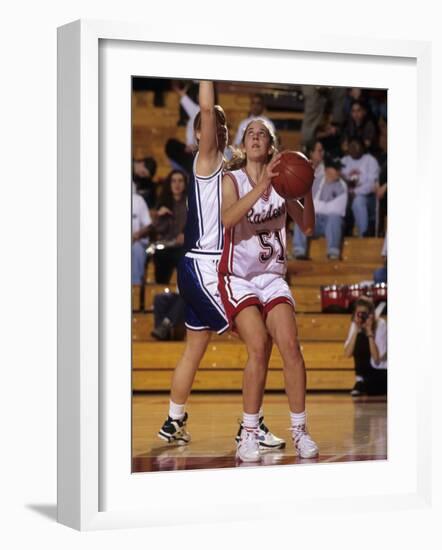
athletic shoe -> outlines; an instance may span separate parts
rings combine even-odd
[[[260,461],[260,453],[257,434],[257,430],[251,430],[243,429],[241,435],[240,440],[237,445],[236,458],[244,462],[256,462]]]
[[[176,443],[179,445],[185,445],[189,443],[191,439],[190,434],[186,430],[186,423],[188,416],[186,412],[182,420],[173,419],[169,416],[158,433],[158,437],[170,443]]]
[[[259,447],[262,449],[281,449],[285,448],[286,443],[283,439],[276,436],[272,433],[264,423],[264,417],[260,417],[259,422],[258,433],[258,437]],[[243,431],[243,425],[241,421],[238,432],[235,438],[237,444],[240,440],[242,431]]]
[[[360,380],[355,383],[355,384],[353,388],[350,393],[351,393],[351,396],[355,397],[366,394],[367,392],[364,380]]]
[[[305,425],[299,425],[291,428],[293,440],[296,452],[300,458],[313,458],[317,457],[319,453],[319,449],[316,443],[312,439],[307,430]]]

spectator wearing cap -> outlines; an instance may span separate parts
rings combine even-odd
[[[324,175],[318,186],[313,198],[315,210],[315,229],[313,237],[325,236],[327,243],[327,255],[330,260],[338,260],[340,256],[343,234],[344,221],[348,197],[348,192],[346,183],[341,177],[340,172],[342,164],[339,158],[326,155],[324,161],[325,170]],[[296,259],[307,259],[307,238],[295,225],[294,240],[294,254]]]
[[[351,205],[351,209],[358,232],[358,237],[364,237],[369,236],[374,233],[376,202],[375,193],[376,185],[379,180],[379,175],[380,171],[379,164],[373,155],[364,151],[364,145],[360,138],[354,137],[349,141],[348,148],[348,154],[341,159],[343,166],[341,173],[348,186]]]

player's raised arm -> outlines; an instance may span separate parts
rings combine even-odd
[[[197,135],[199,142],[199,155],[197,163],[197,173],[204,176],[209,175],[215,170],[220,161],[221,157],[218,146],[217,127],[217,123],[215,109],[215,102],[214,85],[212,81],[200,81],[199,90],[199,101],[201,121],[200,122],[200,129]]]
[[[313,234],[315,226],[315,213],[311,189],[304,197],[304,206],[298,200],[287,200],[286,202],[289,215],[295,222],[306,236],[310,236]]]

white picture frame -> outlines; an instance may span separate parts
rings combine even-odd
[[[419,448],[431,449],[429,423],[431,404],[422,389],[431,385],[431,363],[422,365],[419,380],[401,379],[401,390],[409,399],[408,406],[394,388],[401,377],[395,365],[402,363],[404,374],[427,346],[431,332],[428,314],[418,327],[406,327],[402,339],[416,342],[415,350],[402,351],[393,325],[405,312],[400,296],[407,284],[420,282],[417,301],[421,312],[431,312],[430,296],[424,291],[432,286],[430,240],[420,241],[422,235],[429,234],[427,208],[431,194],[428,153],[424,145],[429,132],[430,106],[429,88],[431,44],[424,42],[377,40],[339,36],[313,39],[297,32],[296,37],[281,37],[264,46],[261,42],[219,40],[201,45],[175,33],[173,39],[137,24],[80,20],[58,29],[58,486],[58,522],[80,530],[163,525],[282,516],[291,508],[303,513],[319,512],[333,506],[335,513],[346,513],[356,506],[365,511],[427,508],[431,501],[431,454],[417,452]],[[284,467],[156,474],[130,475],[130,465],[107,435],[110,422],[122,448],[130,431],[127,375],[106,367],[109,354],[103,339],[103,325],[118,317],[124,324],[130,317],[126,297],[117,299],[120,315],[107,315],[109,292],[127,279],[130,261],[114,278],[103,284],[107,262],[116,261],[102,239],[111,239],[120,252],[126,245],[125,214],[112,230],[108,224],[109,214],[124,195],[112,191],[103,194],[103,166],[100,172],[102,146],[99,121],[106,117],[107,102],[118,100],[109,96],[103,102],[100,92],[103,65],[109,68],[110,79],[132,70],[128,59],[148,47],[155,47],[155,56],[169,55],[170,63],[164,75],[188,76],[194,68],[181,64],[180,75],[176,74],[176,61],[187,55],[200,55],[197,78],[216,78],[220,68],[212,68],[206,59],[214,54],[230,58],[232,79],[247,80],[247,72],[238,60],[243,56],[273,60],[262,80],[277,81],[277,57],[289,59],[294,55],[322,63],[332,59],[344,65],[355,60],[369,67],[371,61],[394,68],[413,87],[408,91],[410,123],[416,148],[410,148],[407,158],[409,175],[393,162],[392,169],[407,191],[413,190],[413,176],[419,163],[419,175],[429,184],[422,187],[421,201],[415,205],[409,196],[402,197],[399,206],[399,192],[389,189],[389,239],[394,243],[407,224],[402,211],[412,206],[419,222],[417,234],[410,236],[410,246],[422,242],[416,253],[418,262],[399,280],[394,271],[401,261],[400,253],[389,247],[389,276],[393,308],[389,307],[390,337],[389,361],[390,365],[389,426],[389,459],[379,464],[335,464],[289,469]],[[185,511],[168,502],[165,486],[171,483],[190,498]],[[129,174],[128,137],[123,136],[121,162],[116,174]],[[409,449],[404,448],[404,438],[394,429],[406,409]],[[255,491],[257,476],[273,484],[272,496]],[[115,356],[130,369],[126,335]],[[318,83],[339,84],[339,78],[324,71]],[[397,103],[389,96],[393,127],[400,99],[397,95]],[[291,475],[298,495],[287,494],[284,490]],[[127,104],[116,116],[127,129]],[[354,491],[354,480],[362,475],[371,478]],[[246,487],[245,491],[232,497],[232,483]],[[117,324],[106,328],[115,336]],[[120,144],[109,139],[109,150]],[[411,313],[417,313],[417,304],[411,304]],[[155,75],[153,57],[149,74]],[[150,497],[140,506],[142,494]],[[110,411],[109,402],[119,404]]]

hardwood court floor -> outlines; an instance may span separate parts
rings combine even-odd
[[[239,465],[235,459],[235,437],[241,412],[241,394],[205,393],[192,395],[187,408],[189,414],[188,429],[193,439],[188,446],[171,446],[159,439],[156,434],[166,417],[168,408],[168,394],[135,394],[133,400],[133,472],[142,472],[234,467]],[[271,393],[265,395],[264,408],[266,423],[275,434],[286,439],[287,443],[285,450],[264,451],[261,466],[321,462],[342,462],[372,460],[385,460],[387,456],[387,404],[385,398],[361,398],[354,400],[347,394],[340,393],[320,394],[308,394],[307,403],[309,430],[321,449],[317,459],[303,460],[296,457],[288,428],[288,405],[284,393]]]

